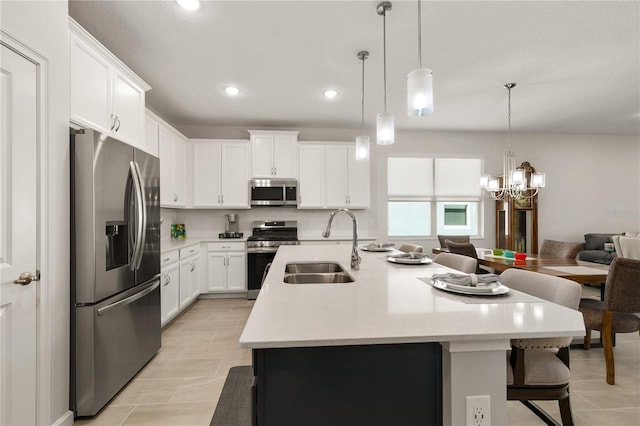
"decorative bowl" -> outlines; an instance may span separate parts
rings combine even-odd
[[[492,252],[493,255],[498,256],[502,256],[503,254],[503,250],[501,249],[493,249]]]
[[[508,258],[514,258],[515,254],[515,252],[510,250],[504,250],[504,256]]]
[[[525,260],[527,258],[527,254],[525,253],[516,252],[515,255],[515,259],[518,260]]]

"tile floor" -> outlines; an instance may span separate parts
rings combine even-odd
[[[251,365],[251,351],[239,348],[237,342],[254,302],[238,299],[200,299],[162,331],[162,351],[121,391],[99,415],[89,420],[76,421],[75,425],[209,425],[229,368],[235,365]],[[616,371],[616,386],[606,385],[603,349],[572,349],[571,354],[571,398],[575,425],[640,425],[640,337],[636,333],[618,335],[615,351]],[[509,421],[511,425],[543,425],[539,419],[518,402],[508,402]],[[542,406],[559,419],[556,402],[540,402]],[[585,294],[598,298],[600,289],[584,287]]]

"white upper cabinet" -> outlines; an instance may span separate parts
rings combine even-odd
[[[155,156],[159,156],[159,129],[160,125],[159,121],[154,114],[147,110],[145,117],[145,141],[144,150],[149,153]]]
[[[299,179],[300,197],[299,208],[336,208],[365,209],[370,207],[370,161],[355,161],[355,143],[321,143],[307,144],[301,143],[299,149],[299,164],[300,172]]]
[[[186,146],[186,138],[174,129],[165,123],[160,123],[159,128],[158,135],[160,166],[160,201],[161,207],[184,207],[186,203],[185,178]]]
[[[193,154],[193,207],[224,208],[249,208],[249,141],[192,140]]]
[[[70,121],[78,126],[92,128],[141,149],[145,149],[145,93],[150,87],[70,17]]]
[[[297,178],[297,162],[298,158],[297,145],[298,131],[269,131],[249,130],[251,137],[251,174],[252,178]]]

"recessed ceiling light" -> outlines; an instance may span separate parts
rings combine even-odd
[[[233,96],[238,95],[240,91],[239,88],[238,88],[234,86],[229,86],[225,87],[225,92],[229,95]]]
[[[327,90],[324,92],[324,96],[330,99],[331,99],[336,97],[338,93],[336,90],[330,89],[331,90]]]
[[[182,7],[187,10],[194,11],[199,9],[200,7],[200,1],[198,0],[176,0],[178,4]]]

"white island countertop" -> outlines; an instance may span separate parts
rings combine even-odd
[[[524,303],[513,289],[507,298],[502,296],[482,297],[453,295],[433,287],[417,278],[452,271],[440,265],[399,265],[385,261],[388,253],[360,252],[362,259],[359,271],[349,269],[351,245],[301,245],[280,247],[250,315],[240,340],[241,347],[261,348],[437,342],[492,340],[497,338],[579,336],[585,332],[581,313],[528,295]],[[336,261],[355,278],[355,282],[342,284],[288,284],[283,282],[285,264],[297,261]]]
[[[439,342],[442,346],[442,397],[444,426],[466,424],[466,398],[477,394],[490,397],[491,424],[508,424],[506,397],[506,354],[511,338],[576,336],[585,335],[582,313],[512,290],[507,295],[483,297],[456,295],[437,289],[417,278],[452,271],[439,265],[406,265],[392,264],[386,260],[387,253],[361,252],[362,262],[359,270],[349,270],[351,245],[305,245],[280,247],[239,340],[242,347],[268,351],[274,348],[286,348]],[[355,282],[343,284],[287,284],[283,282],[285,264],[299,261],[336,261],[355,278]]]

